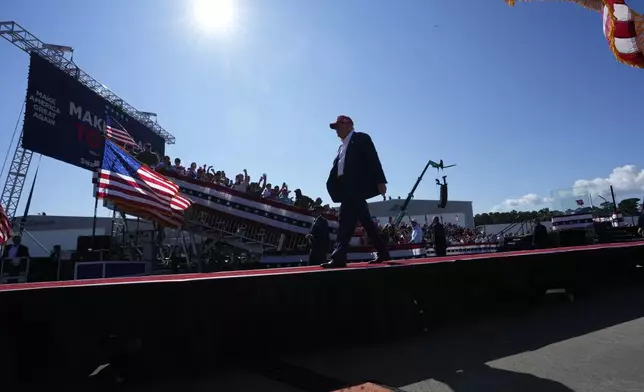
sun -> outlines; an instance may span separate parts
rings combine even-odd
[[[219,34],[224,34],[230,32],[234,26],[236,17],[235,0],[194,0],[193,13],[194,19],[198,27],[206,33]]]

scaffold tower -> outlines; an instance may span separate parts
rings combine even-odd
[[[63,71],[73,76],[81,83],[133,118],[145,125],[155,133],[164,138],[167,144],[175,144],[175,138],[158,124],[150,119],[150,113],[138,111],[99,82],[80,69],[73,61],[73,48],[65,46],[46,44],[14,21],[0,22],[0,36],[28,54],[36,53],[49,61]],[[7,216],[11,219],[15,217],[23,188],[32,158],[33,152],[22,148],[22,130],[9,169],[6,181],[0,199],[0,203],[5,209]]]

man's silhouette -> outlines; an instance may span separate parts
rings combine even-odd
[[[533,246],[537,249],[542,249],[548,247],[548,232],[546,226],[542,225],[540,220],[538,218],[534,220],[533,235]]]
[[[3,273],[13,277],[19,275],[21,271],[25,271],[27,259],[30,257],[28,247],[21,244],[21,236],[16,236],[12,240],[13,244],[9,246],[6,246],[2,255],[2,259],[0,260],[3,264]]]
[[[348,244],[354,232],[357,222],[360,221],[371,242],[377,251],[379,255],[369,263],[379,263],[390,259],[389,253],[370,214],[366,200],[379,195],[386,195],[387,183],[376,149],[369,135],[354,131],[354,124],[351,118],[344,116],[339,116],[336,122],[330,124],[330,128],[335,130],[342,142],[327,181],[327,189],[332,200],[337,203],[341,203],[340,209],[338,234],[336,244],[330,262],[321,265],[325,268],[332,268],[345,267]]]
[[[448,245],[446,237],[445,229],[440,220],[438,216],[434,216],[431,226],[431,235],[434,251],[435,249],[436,256],[441,257],[446,256],[446,253]]]
[[[314,211],[315,220],[312,225],[307,238],[310,244],[309,265],[319,265],[326,262],[327,254],[329,250],[330,241],[329,236],[329,228],[328,221],[322,213],[325,209],[319,206]]]

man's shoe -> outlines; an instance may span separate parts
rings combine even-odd
[[[378,255],[377,257],[372,260],[367,263],[369,264],[380,264],[384,262],[392,260],[389,254],[387,254],[383,256]]]
[[[342,262],[334,260],[331,260],[331,261],[324,263],[320,265],[323,268],[328,269],[339,268],[343,268],[347,267],[347,266],[346,262]]]

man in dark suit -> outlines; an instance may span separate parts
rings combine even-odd
[[[19,276],[21,271],[26,271],[26,261],[30,256],[28,247],[21,244],[21,236],[16,236],[12,238],[13,244],[6,246],[2,255],[2,259],[0,260],[3,264],[2,268],[3,272],[11,277]]]
[[[153,152],[151,143],[145,143],[143,147],[145,149],[136,155],[136,159],[142,163],[152,168],[156,167],[158,164],[160,159],[156,152]]]
[[[327,181],[327,189],[332,200],[337,203],[341,203],[339,218],[339,226],[335,248],[331,256],[331,261],[321,265],[325,268],[337,268],[346,267],[347,248],[359,220],[379,255],[369,263],[379,263],[390,260],[389,252],[370,214],[366,200],[379,195],[386,195],[387,183],[376,149],[369,135],[354,131],[354,124],[351,118],[344,116],[339,116],[335,122],[330,124],[330,128],[335,130],[342,142]]]
[[[315,208],[313,215],[314,215],[315,219],[307,236],[310,244],[309,265],[319,265],[322,263],[326,262],[328,252],[330,243],[329,234],[329,228],[328,221],[322,213],[325,209],[320,206]]]
[[[434,250],[437,257],[442,257],[446,256],[447,249],[448,245],[446,236],[445,229],[438,216],[434,216],[431,227],[431,237],[433,245]]]
[[[534,222],[533,233],[533,246],[537,249],[543,249],[548,248],[548,232],[546,226],[542,225],[540,219],[535,218]]]

